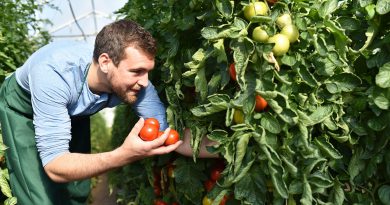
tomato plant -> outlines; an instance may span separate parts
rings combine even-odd
[[[390,113],[390,78],[388,73],[390,65],[390,50],[388,46],[390,35],[389,8],[386,0],[358,1],[347,0],[309,1],[280,0],[268,8],[266,15],[245,16],[245,7],[255,1],[196,0],[170,1],[164,2],[135,0],[129,2],[119,13],[136,20],[147,28],[159,41],[159,53],[156,57],[156,78],[152,79],[167,107],[167,121],[176,130],[189,130],[191,137],[190,142],[194,153],[192,158],[172,154],[142,161],[141,165],[132,165],[133,169],[148,170],[146,179],[150,178],[150,166],[155,165],[163,167],[173,158],[175,162],[175,178],[163,182],[170,188],[162,190],[162,195],[167,199],[185,204],[199,204],[206,195],[218,205],[226,194],[239,204],[286,204],[296,202],[300,204],[386,204],[390,195],[389,142],[388,137]],[[204,184],[209,178],[214,160],[197,158],[204,137],[219,143],[207,149],[219,155],[226,165],[223,174],[209,193],[205,189]],[[135,178],[122,188],[139,187],[138,196],[132,200],[143,199],[152,183],[140,183]],[[257,27],[261,27],[271,37],[265,43],[257,41],[252,32]],[[256,112],[256,94],[267,100],[267,112]],[[283,28],[293,24],[298,32],[298,38],[288,38]],[[194,88],[197,97],[190,103],[184,102],[187,87]],[[234,61],[235,82],[228,71]],[[158,11],[160,15],[154,15],[147,11]],[[280,19],[285,14],[289,14],[287,20]]]

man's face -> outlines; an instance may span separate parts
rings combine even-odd
[[[117,68],[114,64],[110,63],[112,67],[109,71],[107,77],[112,90],[121,100],[127,103],[134,103],[137,99],[137,95],[141,89],[148,85],[148,72],[154,68],[154,58],[151,58],[139,49],[132,47],[128,47],[124,50],[126,55],[124,59],[120,61]]]

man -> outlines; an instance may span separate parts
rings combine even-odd
[[[85,44],[64,42],[48,44],[37,51],[3,83],[0,93],[0,117],[5,145],[9,147],[6,153],[12,191],[18,200],[18,204],[40,204],[85,204],[90,190],[89,178],[149,156],[165,154],[174,150],[187,156],[191,151],[188,143],[180,147],[182,140],[171,146],[163,146],[169,130],[165,117],[165,109],[152,85],[148,80],[148,73],[153,69],[156,50],[156,43],[150,34],[134,22],[127,20],[120,20],[104,27],[96,37],[94,49]],[[89,116],[106,107],[113,107],[122,102],[130,103],[141,117],[120,147],[105,153],[90,154]],[[162,137],[148,143],[137,137],[145,118],[156,117],[165,131]]]

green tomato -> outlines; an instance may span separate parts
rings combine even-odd
[[[276,23],[280,29],[281,29],[287,25],[288,25],[292,24],[292,20],[290,14],[286,13],[284,14],[280,15],[282,16],[277,17],[276,22]]]
[[[243,111],[239,110],[235,110],[234,112],[233,119],[236,124],[241,124],[245,122],[244,114]]]
[[[267,15],[268,9],[267,5],[263,2],[254,2],[249,4],[244,7],[244,17],[249,21],[251,20],[253,16],[260,15]]]
[[[288,37],[282,34],[277,34],[269,38],[268,42],[270,43],[274,43],[275,44],[272,50],[275,56],[280,56],[285,54],[289,50],[290,44]]]
[[[269,37],[266,31],[264,30],[259,26],[260,27],[257,27],[253,30],[252,37],[253,40],[259,42],[267,42],[267,41]]]
[[[282,34],[288,37],[288,38],[291,44],[292,43],[293,43],[297,41],[299,37],[299,32],[296,26],[292,24],[291,24],[284,26],[282,30],[281,29],[281,34]]]

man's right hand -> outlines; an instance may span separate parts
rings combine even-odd
[[[117,150],[124,158],[124,163],[126,164],[149,156],[166,154],[171,152],[178,148],[182,143],[182,141],[178,141],[178,142],[172,145],[166,146],[164,144],[165,140],[167,139],[170,128],[167,128],[164,132],[164,134],[154,140],[150,141],[144,141],[139,137],[139,133],[142,128],[144,124],[144,120],[142,117],[135,125],[129,134],[126,138],[124,142]]]

